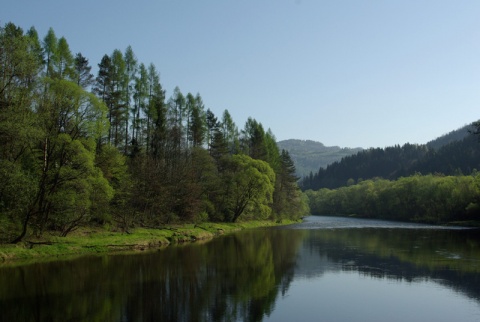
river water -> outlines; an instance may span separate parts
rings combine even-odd
[[[45,263],[0,267],[0,321],[370,321],[480,321],[480,231],[467,229],[448,229],[440,227],[335,217],[312,217],[299,224],[285,227],[249,230],[217,238],[210,241],[133,254],[102,255]]]

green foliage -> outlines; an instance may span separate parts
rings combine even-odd
[[[137,226],[158,227],[177,222],[235,221],[261,218],[275,220],[297,218],[306,210],[293,173],[294,167],[291,160],[281,155],[270,130],[265,132],[261,123],[249,117],[241,136],[229,112],[225,111],[220,122],[210,110],[206,110],[200,95],[183,94],[177,86],[167,104],[156,67],[138,62],[130,46],[124,53],[117,49],[102,58],[96,79],[91,74],[88,59],[79,53],[74,58],[65,37],[58,39],[51,28],[41,43],[33,27],[24,35],[23,30],[10,23],[0,30],[0,63],[3,68],[0,78],[0,183],[0,220],[1,224],[0,241],[18,242],[27,236],[41,236],[46,230],[63,237],[83,225],[98,224],[114,225],[126,232]]]
[[[7,160],[0,160],[0,242],[7,242],[13,240],[21,231],[23,220],[37,192],[37,189],[33,175],[23,170],[19,164],[11,162]]]
[[[480,202],[480,176],[476,174],[472,176],[439,176],[429,175],[425,176],[417,175],[409,177],[403,177],[395,181],[390,181],[381,179],[373,180],[365,180],[358,184],[333,190],[323,188],[317,191],[307,191],[311,209],[313,214],[336,215],[357,215],[363,217],[432,223],[445,223],[464,220],[480,220],[480,214],[478,206]]]
[[[106,145],[102,145],[97,152],[95,161],[96,165],[102,172],[104,178],[116,189],[120,186],[122,182],[127,180],[128,172],[126,161],[126,157],[120,153],[118,149],[111,145]]]
[[[269,217],[271,213],[270,205],[273,200],[273,195],[275,180],[275,174],[270,166],[265,162],[260,160],[256,160],[246,155],[234,155],[226,161],[226,170],[222,177],[222,185],[224,188],[222,192],[222,199],[223,201],[221,205],[226,221],[236,222],[242,214],[244,219],[265,219]]]
[[[60,231],[62,235],[66,235],[80,224],[87,222],[94,216],[99,215],[99,211],[104,211],[113,195],[113,190],[98,168],[94,164],[94,151],[89,150],[88,140],[74,140],[67,134],[60,134],[54,144],[60,148],[51,152],[62,154],[53,157],[61,162],[57,167],[50,168],[46,174],[48,183],[41,187],[44,197],[44,213],[40,220],[46,221],[50,228]]]
[[[46,76],[48,77],[52,77],[54,65],[58,60],[57,53],[58,40],[53,29],[49,27],[49,31],[43,40],[43,49],[45,58],[45,62]]]
[[[225,110],[222,116],[222,120],[221,125],[223,135],[228,149],[231,154],[239,153],[239,136],[238,129],[233,120],[228,110]]]
[[[49,87],[48,95],[46,95],[41,107],[38,112],[43,118],[45,128],[53,133],[68,133],[74,138],[82,136],[98,139],[107,133],[109,126],[107,118],[107,107],[94,95],[87,92],[75,83],[64,80],[47,79],[45,84]]]
[[[261,123],[257,122],[255,119],[249,118],[248,119],[242,132],[241,145],[242,152],[250,156],[255,159],[267,160],[268,156],[267,151],[265,131]]]
[[[74,60],[74,58],[71,52],[68,44],[65,38],[61,37],[58,42],[56,50],[56,64],[54,73],[49,77],[57,77],[61,79],[67,79],[73,81],[76,79]]]
[[[88,59],[81,54],[82,53],[77,53],[74,59],[75,71],[74,80],[77,85],[85,89],[91,86],[94,81],[94,77],[91,73],[91,66],[89,66]]]
[[[298,219],[309,214],[310,211],[308,207],[308,203],[306,195],[302,193],[298,187],[295,166],[289,154],[286,150],[282,150],[279,160],[276,185],[274,193],[274,201],[273,208],[277,219],[291,218],[292,219]]]

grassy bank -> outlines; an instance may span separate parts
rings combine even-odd
[[[57,259],[72,256],[113,252],[134,251],[165,247],[169,245],[206,240],[222,235],[249,228],[255,228],[290,224],[294,221],[284,221],[277,223],[270,221],[250,221],[241,223],[212,223],[173,225],[160,229],[137,228],[127,233],[115,232],[102,228],[87,227],[78,229],[66,237],[59,237],[46,233],[41,239],[27,238],[21,243],[14,245],[0,245],[0,263],[32,262]]]

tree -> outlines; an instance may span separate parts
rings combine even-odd
[[[243,131],[242,132],[242,148],[243,152],[255,159],[267,160],[267,150],[265,140],[265,132],[263,128],[262,124],[251,118],[248,118]]]
[[[29,43],[27,52],[31,53],[33,55],[34,59],[38,65],[38,67],[43,66],[44,62],[43,51],[41,43],[37,32],[35,28],[33,26],[27,31],[26,35],[29,41]]]
[[[214,132],[210,148],[210,154],[216,162],[218,167],[220,171],[222,171],[224,167],[223,160],[225,158],[229,155],[228,146],[228,145],[223,134],[220,129],[221,128],[216,128],[215,132]]]
[[[54,71],[50,77],[57,77],[61,79],[66,79],[74,81],[78,75],[75,75],[75,61],[68,44],[66,39],[62,36],[58,41],[58,45],[57,45],[54,63]]]
[[[220,125],[217,118],[214,114],[210,109],[207,109],[206,116],[207,136],[207,147],[210,152],[215,132],[217,131]]]
[[[270,206],[274,189],[275,181],[275,174],[269,165],[265,162],[260,160],[256,160],[246,155],[233,155],[229,161],[227,170],[223,178],[223,185],[226,187],[224,196],[225,200],[224,212],[226,221],[236,222],[242,214],[248,218],[260,218],[265,219],[269,217],[271,212]]]
[[[43,134],[39,126],[37,116],[32,108],[36,103],[39,97],[37,76],[41,68],[41,60],[38,49],[39,44],[31,28],[29,35],[24,35],[23,30],[11,23],[9,23],[0,29],[0,161],[0,241],[11,241],[21,234],[25,218],[28,214],[30,206],[36,194],[36,169],[32,166],[40,156],[35,146]]]
[[[56,55],[57,51],[58,41],[54,31],[51,27],[48,31],[48,32],[43,41],[43,46],[45,61],[45,72],[47,77],[52,77],[52,71],[53,67],[57,60],[58,59]]]
[[[223,112],[221,124],[222,129],[229,152],[232,154],[239,152],[239,136],[238,129],[233,120],[228,110],[226,110]]]
[[[159,159],[164,160],[165,158],[165,150],[167,135],[167,107],[165,103],[165,91],[163,90],[159,80],[160,78],[153,65],[149,69],[150,88],[149,113],[152,123],[152,134],[147,136],[150,143],[152,157],[157,160]]]
[[[112,81],[111,70],[112,68],[111,63],[112,65],[111,59],[108,55],[104,55],[98,65],[99,68],[95,84],[93,88],[93,92],[103,101],[109,110],[108,116],[109,124],[113,123],[112,122],[112,113],[110,112],[113,98],[111,93]],[[111,130],[109,130],[106,140],[109,143],[111,143]],[[99,138],[99,148],[103,141],[103,138]]]
[[[203,103],[200,95],[198,93],[195,98],[190,94],[186,96],[190,102],[191,106],[191,111],[189,116],[188,137],[191,143],[192,147],[202,147],[205,138],[206,128],[205,115]]]
[[[142,145],[143,141],[142,134],[143,129],[142,129],[144,121],[142,116],[148,114],[148,104],[147,100],[149,96],[148,71],[142,62],[139,66],[138,75],[135,79],[134,103],[132,125],[132,142],[134,151],[138,151]]]
[[[37,186],[35,185],[34,176],[23,168],[21,164],[4,159],[0,159],[0,243],[5,242],[10,242],[19,236],[23,228],[23,222],[25,214],[29,212],[29,207],[34,199],[37,192]]]
[[[119,147],[123,142],[123,137],[122,132],[126,131],[124,121],[127,113],[124,92],[125,86],[125,62],[122,53],[118,50],[114,50],[112,54],[103,56],[101,61],[98,65],[99,68],[93,92],[98,95],[108,108],[108,116],[110,127],[106,141],[113,144],[115,147]]]
[[[286,218],[297,219],[308,214],[309,212],[306,196],[303,195],[297,184],[298,178],[295,174],[296,172],[295,166],[287,150],[282,150],[279,161],[280,162],[279,169],[276,173],[277,177],[273,199],[273,209],[276,215],[280,218]]]
[[[132,88],[134,88],[134,82],[136,78],[137,69],[138,61],[135,55],[131,46],[128,46],[125,51],[124,55],[125,67],[125,80],[124,84],[125,88],[124,90],[125,98],[124,97],[127,112],[125,118],[125,149],[124,153],[127,154],[128,145],[129,137],[128,131],[129,125],[129,120],[131,108],[130,105],[132,92]]]
[[[106,143],[98,149],[95,160],[95,166],[99,168],[107,182],[113,189],[114,194],[109,204],[101,203],[93,203],[92,216],[92,221],[100,223],[111,223],[113,219],[123,231],[127,231],[132,225],[135,218],[135,213],[132,209],[131,204],[132,197],[134,190],[132,174],[127,163],[127,157],[115,147]]]
[[[101,61],[98,65],[99,70],[96,79],[96,83],[93,89],[93,92],[98,95],[101,100],[107,105],[109,100],[108,96],[109,92],[109,88],[111,87],[111,59],[108,55],[104,55],[101,60]]]
[[[113,196],[113,190],[99,169],[94,165],[95,149],[94,140],[78,139],[73,139],[67,134],[61,134],[51,142],[59,148],[51,150],[52,155],[51,159],[56,161],[58,168],[49,167],[46,176],[45,184],[40,187],[42,197],[40,207],[41,215],[37,224],[38,233],[42,233],[44,227],[59,231],[61,236],[65,236],[80,225],[89,221],[92,217],[105,216],[104,212],[110,200]]]
[[[124,92],[125,88],[125,71],[126,67],[123,55],[120,50],[117,49],[113,51],[111,58],[111,72],[110,70],[111,82],[110,95],[111,99],[109,108],[110,112],[110,118],[111,128],[110,139],[114,146],[120,148],[123,143],[124,134],[126,130],[124,126],[128,111],[126,109],[125,96]]]
[[[178,87],[176,87],[168,103],[168,112],[169,116],[168,120],[169,124],[169,136],[167,148],[168,148],[168,157],[170,170],[174,172],[178,170],[180,165],[182,152],[183,142],[184,137],[183,134],[183,128],[182,124],[184,111],[185,107],[185,98]]]
[[[154,141],[157,134],[157,140],[164,140],[166,128],[166,116],[165,93],[160,83],[160,77],[155,66],[152,62],[148,68],[148,104],[146,110],[147,121],[146,138],[146,151],[148,155],[150,151],[154,146]],[[155,145],[160,142],[156,141]],[[160,134],[161,131],[164,134]]]
[[[85,89],[87,89],[92,85],[94,84],[94,77],[92,73],[91,75],[91,66],[89,66],[89,62],[87,58],[82,55],[81,53],[77,53],[74,60],[75,62],[75,71],[76,81],[75,81],[77,85]]]
[[[38,56],[38,42],[36,42],[35,36],[24,35],[23,30],[11,23],[7,23],[4,28],[0,28],[0,64],[1,68],[0,79],[0,108],[17,104],[23,104],[28,105],[35,92],[35,79],[39,72],[41,67],[41,57]]]

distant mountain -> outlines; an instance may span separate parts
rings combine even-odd
[[[318,171],[320,167],[326,167],[333,162],[341,160],[343,157],[351,155],[363,150],[362,148],[342,148],[338,146],[326,146],[322,143],[310,140],[304,140],[290,139],[276,142],[280,149],[284,149],[289,152],[290,155],[295,164],[297,175],[300,177],[308,176],[310,172],[314,173]]]

